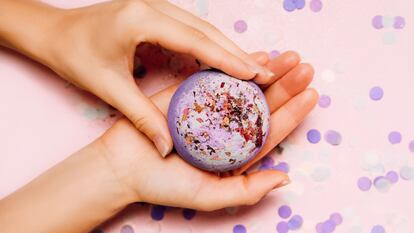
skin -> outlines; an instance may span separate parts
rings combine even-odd
[[[165,119],[158,108],[143,94],[135,83],[132,75],[134,54],[137,45],[146,42],[157,44],[176,52],[189,54],[210,66],[221,70],[240,79],[254,79],[260,83],[264,83],[274,75],[270,70],[260,65],[212,25],[177,7],[167,1],[153,0],[122,0],[106,2],[76,9],[59,9],[43,4],[39,1],[23,0],[0,0],[0,44],[20,52],[49,67],[63,78],[83,89],[89,91],[121,111],[135,126],[139,130],[152,140],[162,156],[168,155],[172,148],[172,142]]]
[[[143,202],[209,211],[232,206],[255,204],[269,192],[289,183],[287,175],[276,170],[260,171],[245,175],[237,175],[222,177],[198,169],[185,162],[177,154],[172,153],[166,158],[156,156],[158,152],[150,140],[127,119],[122,119],[117,122],[103,135],[92,143],[62,162],[47,171],[19,190],[0,201],[0,225],[3,231],[18,233],[50,233],[54,232],[69,233],[87,232],[106,220],[133,202]],[[270,61],[265,53],[254,53],[251,57],[265,63],[266,66],[282,72],[266,84],[265,95],[271,109],[271,131],[262,151],[270,150],[284,138],[300,123],[316,104],[318,96],[315,90],[307,88],[313,73],[312,67],[306,64],[298,65],[299,59],[296,53],[288,52]],[[165,116],[170,100],[178,85],[174,85],[152,96],[151,100]],[[263,156],[264,152],[257,157]]]

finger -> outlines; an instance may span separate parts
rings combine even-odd
[[[308,64],[299,64],[285,75],[279,80],[268,87],[265,92],[265,96],[268,104],[270,112],[272,112],[276,110],[296,95],[306,89],[312,80],[314,73],[312,66]]]
[[[255,52],[249,55],[249,57],[250,57],[255,60],[258,64],[263,66],[267,64],[269,61],[269,57],[267,53],[262,51],[257,51],[259,52]]]
[[[172,151],[172,140],[169,133],[166,120],[162,113],[139,89],[135,84],[132,77],[128,78],[131,82],[126,81],[124,77],[116,77],[119,75],[108,76],[111,74],[106,74],[106,78],[110,79],[110,85],[104,88],[104,93],[98,96],[103,96],[105,101],[109,103],[120,111],[134,124],[137,129],[143,133],[153,142],[160,154],[164,157]]]
[[[271,77],[266,79],[267,80],[262,80],[263,87],[266,87],[270,85],[281,78],[291,70],[298,65],[300,61],[300,57],[299,54],[293,51],[288,51],[283,53],[279,56],[275,58],[270,60],[266,65],[267,68],[271,70],[274,74],[275,75]]]
[[[146,31],[148,35],[147,36],[146,41],[159,44],[165,48],[178,52],[192,55],[194,57],[200,60],[209,66],[216,68],[230,75],[244,80],[251,79],[258,74],[264,74],[265,72],[262,66],[247,64],[241,59],[229,52],[216,43],[210,40],[207,35],[196,29],[188,26],[166,15],[159,13],[153,22],[156,25],[148,25]]]
[[[201,19],[187,11],[184,10],[167,1],[160,0],[152,1],[147,1],[147,3],[157,10],[171,17],[180,22],[198,30],[204,34],[212,41],[217,44],[230,53],[235,56],[252,66],[261,65],[251,57],[245,52],[213,25],[206,21]],[[273,75],[270,70],[266,69],[261,72],[255,78],[256,81],[265,80],[269,78]]]
[[[299,125],[313,108],[318,100],[318,96],[317,92],[313,89],[307,89],[294,97],[279,109],[271,115],[270,120],[270,130],[266,142],[261,150],[258,155],[241,168],[237,170],[235,170],[233,174],[237,175],[241,174],[245,171],[251,166],[258,161],[274,148],[278,144]]]
[[[287,175],[282,172],[274,170],[266,170],[268,171],[263,171],[252,173],[247,176],[235,176],[223,178],[210,176],[206,179],[198,190],[194,200],[193,199],[194,208],[205,211],[211,211],[233,206],[247,205],[251,205],[255,204],[263,198],[266,194],[274,189],[281,187],[289,183],[289,179]]]

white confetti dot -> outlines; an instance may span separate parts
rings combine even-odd
[[[403,178],[405,180],[410,180],[414,179],[414,168],[409,166],[405,166],[401,168],[400,173],[401,178]]]
[[[335,72],[329,69],[325,69],[327,70],[323,70],[321,74],[321,79],[325,81],[330,83],[331,82],[335,81],[336,77]]]
[[[311,175],[311,178],[316,182],[322,182],[326,180],[330,177],[331,173],[329,168],[325,167],[318,167],[316,168],[315,168]]]

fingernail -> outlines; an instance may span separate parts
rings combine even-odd
[[[168,145],[162,137],[158,136],[157,135],[154,139],[154,143],[157,149],[161,155],[162,157],[166,157],[168,155],[169,151],[169,147]]]
[[[276,189],[287,185],[290,184],[290,180],[291,179],[287,178],[281,182],[274,187],[273,189]]]
[[[254,63],[249,63],[251,62],[247,63],[249,70],[254,73],[257,74],[265,76],[269,78],[273,77],[275,74],[273,72],[266,68],[261,66]]]

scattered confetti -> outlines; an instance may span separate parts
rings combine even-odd
[[[371,233],[385,233],[385,231],[384,227],[380,225],[377,225],[372,228]]]
[[[402,138],[401,134],[400,133],[396,131],[393,131],[389,133],[388,138],[389,142],[392,144],[397,144],[401,142]]]
[[[299,215],[294,215],[288,222],[288,226],[290,230],[296,230],[300,228],[301,228],[301,227],[303,223],[303,218]]]
[[[394,18],[394,22],[393,27],[396,29],[403,29],[405,26],[405,18],[400,16],[397,16]]]
[[[246,31],[247,29],[247,23],[243,20],[239,20],[235,22],[234,25],[234,30],[239,33],[242,33]]]
[[[326,142],[327,142],[332,145],[340,145],[342,140],[342,137],[340,133],[336,131],[332,130],[330,130],[326,132],[324,136]]]
[[[316,129],[312,129],[310,130],[309,130],[307,134],[307,138],[310,143],[315,144],[319,142],[321,138],[321,136],[320,132]]]
[[[374,86],[376,87],[372,87],[369,94],[371,99],[375,101],[377,101],[383,98],[383,95],[384,93],[382,88],[378,86]]]
[[[414,140],[412,140],[411,142],[410,140],[409,147],[410,152],[414,153]]]
[[[326,108],[330,106],[331,102],[331,98],[327,95],[321,95],[319,98],[318,105],[322,108]]]
[[[196,215],[196,211],[192,209],[183,209],[182,213],[184,218],[188,220],[191,220]]]
[[[166,207],[165,206],[153,205],[151,209],[151,215],[152,219],[158,221],[163,219],[164,217],[164,213],[166,209]]]
[[[272,59],[278,57],[280,54],[281,53],[277,50],[272,50],[269,54],[270,59]]]
[[[122,226],[120,233],[134,233],[134,228],[133,230],[132,226],[128,225],[123,225],[125,226]]]
[[[240,224],[236,225],[235,225],[233,229],[233,233],[246,233],[246,229],[244,225]]]
[[[400,177],[405,180],[410,180],[414,179],[414,167],[409,166],[405,166],[401,168],[400,173]]]
[[[310,5],[310,7],[311,11],[316,12],[322,11],[321,10],[323,6],[322,1],[320,0],[311,0]]]
[[[357,183],[358,187],[361,191],[367,191],[371,188],[372,184],[372,181],[367,177],[363,177],[359,178]]]
[[[382,17],[381,15],[378,15],[374,16],[372,20],[372,24],[375,29],[382,29],[384,27],[382,23]]]
[[[292,213],[292,211],[290,207],[286,205],[281,206],[278,210],[278,213],[280,217],[286,219],[290,217]]]

